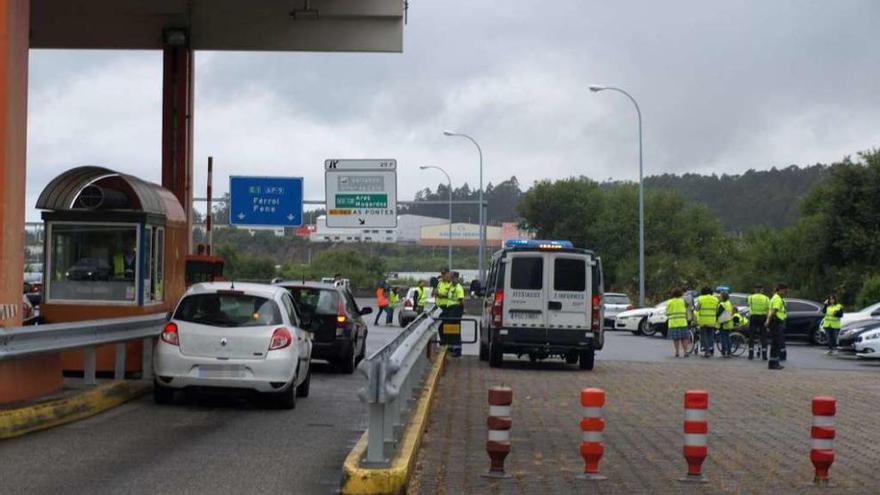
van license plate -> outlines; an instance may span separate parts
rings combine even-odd
[[[531,321],[538,320],[542,317],[541,313],[533,312],[528,312],[512,311],[508,314],[512,320],[518,320]]]

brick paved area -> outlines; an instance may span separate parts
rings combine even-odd
[[[753,368],[719,366],[710,362],[698,364],[616,362],[598,361],[594,372],[584,372],[560,362],[505,362],[505,369],[492,369],[475,358],[467,357],[449,362],[439,388],[410,489],[412,493],[434,494],[485,493],[499,494],[630,493],[860,493],[880,493],[880,377],[876,373],[788,369],[772,374],[758,364]],[[710,392],[709,429],[709,457],[702,467],[710,482],[701,486],[677,482],[687,469],[682,453],[683,392],[688,389],[704,388]],[[607,394],[605,452],[600,467],[609,480],[594,483],[574,478],[584,469],[579,453],[579,389],[590,386],[605,388]],[[485,448],[488,387],[503,384],[514,388],[512,451],[505,464],[513,479],[498,481],[479,476],[489,466]],[[838,398],[836,459],[831,471],[833,486],[819,489],[808,486],[814,472],[809,457],[812,396],[825,394]]]

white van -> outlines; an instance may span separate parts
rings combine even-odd
[[[603,317],[603,293],[601,260],[592,251],[576,248],[568,241],[508,240],[503,249],[495,253],[487,275],[480,331],[480,360],[489,361],[490,367],[501,367],[504,354],[527,355],[532,361],[558,356],[570,364],[579,363],[580,369],[592,370],[594,366],[595,352],[604,346]]]

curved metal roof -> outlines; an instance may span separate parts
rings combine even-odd
[[[186,222],[186,216],[180,203],[171,192],[159,185],[145,181],[137,177],[117,172],[103,167],[93,166],[81,166],[66,171],[51,181],[41,193],[36,204],[37,209],[56,211],[86,211],[88,209],[76,206],[80,193],[89,185],[96,185],[108,190],[125,194],[129,207],[124,211],[137,211],[161,215],[169,222]]]

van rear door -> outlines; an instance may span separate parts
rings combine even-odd
[[[528,332],[516,332],[517,340],[543,343],[546,339],[546,304],[545,289],[547,285],[545,274],[546,254],[539,252],[511,252],[505,265],[505,287],[502,325],[506,328],[519,329],[535,329]]]
[[[547,269],[550,281],[548,291],[547,313],[547,328],[586,330],[590,330],[591,326],[590,312],[591,288],[590,278],[591,274],[591,260],[588,255],[572,253],[553,253],[547,261],[551,264]]]

